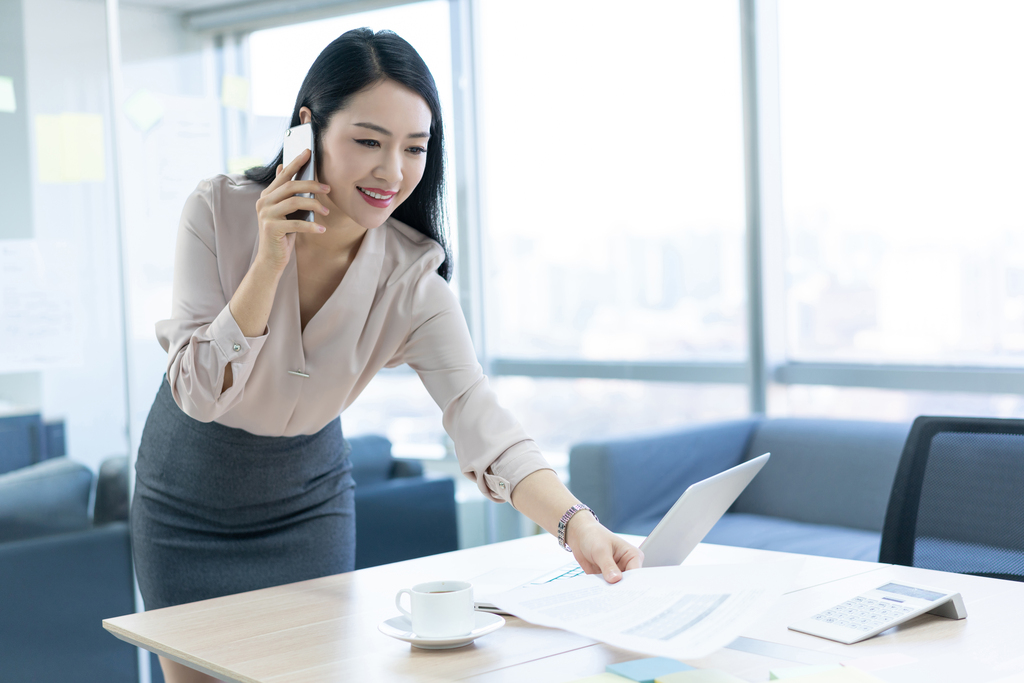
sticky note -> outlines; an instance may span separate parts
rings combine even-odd
[[[251,156],[238,156],[229,158],[227,162],[227,169],[229,173],[241,173],[255,166],[264,166],[265,160],[259,157]]]
[[[843,668],[838,664],[830,664],[828,665],[814,665],[773,669],[769,671],[769,680],[782,680],[823,673]]]
[[[692,669],[694,670],[675,673],[659,677],[655,679],[655,683],[746,683],[745,681],[729,673],[713,669]]]
[[[610,664],[606,666],[606,671],[640,683],[653,683],[658,677],[673,673],[692,670],[694,668],[675,660],[662,657],[657,657]]]
[[[105,179],[103,132],[103,123],[100,115],[83,113],[64,113],[57,115],[39,115],[35,117],[38,180],[43,183],[59,183],[101,181]]]
[[[142,132],[146,132],[162,119],[165,111],[163,103],[159,97],[147,89],[140,89],[134,93],[124,102],[123,109],[125,116]]]
[[[0,75],[0,112],[12,113],[16,112],[16,102],[13,78]]]
[[[221,98],[222,104],[226,107],[234,108],[243,111],[248,111],[249,107],[249,94],[250,84],[248,79],[242,76],[230,75],[224,75],[222,82],[222,89]]]
[[[571,681],[566,683],[631,683],[630,680],[614,674],[608,673],[603,673],[597,675]]]

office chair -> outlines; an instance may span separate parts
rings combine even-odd
[[[1024,581],[1024,420],[1012,419],[933,417],[922,416],[915,420],[908,436],[897,471],[884,523],[879,562],[1006,579]]]

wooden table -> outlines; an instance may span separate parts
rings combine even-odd
[[[442,681],[559,683],[602,672],[606,664],[642,657],[568,632],[533,626],[512,617],[500,630],[457,650],[424,651],[380,634],[376,625],[397,614],[393,598],[398,589],[426,580],[472,578],[497,567],[557,566],[568,558],[551,537],[542,535],[272,588],[105,620],[104,628],[125,641],[229,681],[278,683]],[[795,584],[775,608],[732,645],[689,665],[726,670],[748,681],[767,681],[770,668],[845,661],[889,655],[889,666],[872,672],[879,679],[912,683],[1011,681],[1024,682],[1024,584],[913,568],[800,555],[805,561]],[[962,592],[969,617],[958,622],[927,614],[870,640],[849,646],[787,630],[788,624],[892,580],[916,583]],[[688,564],[745,563],[777,558],[781,553],[701,544],[687,560]]]

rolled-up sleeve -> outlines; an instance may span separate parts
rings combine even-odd
[[[168,353],[167,377],[175,400],[184,412],[197,420],[210,422],[242,401],[245,384],[267,336],[245,337],[233,317],[228,306],[229,297],[222,288],[213,233],[214,221],[209,199],[209,184],[204,181],[186,202],[179,227],[176,248],[171,318],[157,322],[156,333],[161,345]],[[229,363],[232,370],[232,386],[222,393],[225,371]]]
[[[453,440],[461,471],[476,482],[482,492],[496,502],[509,501],[512,491],[520,481],[533,472],[550,468],[537,446],[510,412],[500,405],[477,359],[462,311],[446,282],[435,273],[430,273],[418,283],[413,309],[419,312],[419,318],[390,366],[405,362],[417,372],[427,390],[442,411],[444,428]]]

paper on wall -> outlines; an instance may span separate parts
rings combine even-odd
[[[16,101],[13,78],[5,76],[0,76],[0,112],[7,113],[12,113],[16,112]]]
[[[97,114],[81,113],[63,113],[55,115],[36,115],[35,120],[36,152],[38,176],[41,183],[66,183],[95,181],[102,182],[105,178],[102,116]]]
[[[40,242],[29,240],[0,240],[0,373],[82,365],[82,332],[80,289],[76,285],[77,276],[76,259],[70,244]]]
[[[538,586],[519,588],[493,596],[491,600],[502,610],[535,624],[566,630],[635,652],[681,659],[699,658],[708,655],[731,642],[772,607],[796,577],[801,564],[798,560],[755,564],[679,566],[647,568],[626,572],[619,583],[609,585],[598,575],[587,575]]]
[[[222,85],[222,95],[221,97],[223,106],[236,109],[243,111],[248,111],[249,107],[249,96],[250,84],[249,79],[241,76],[227,74],[223,76]]]
[[[143,88],[136,91],[126,100],[123,106],[124,115],[144,134],[163,118],[165,110],[163,103],[157,95],[147,89]]]

